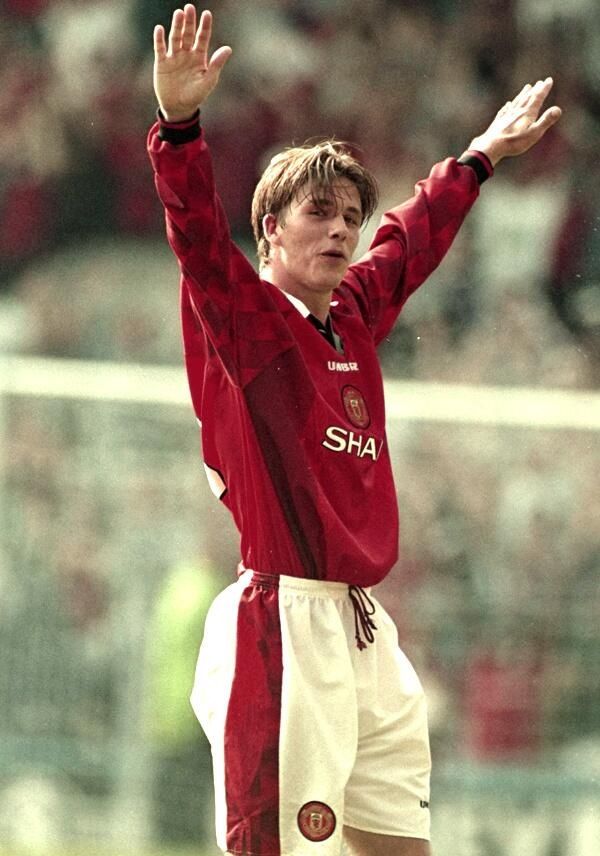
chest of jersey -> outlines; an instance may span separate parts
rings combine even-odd
[[[310,402],[305,402],[310,408],[305,425],[304,440],[322,451],[325,465],[330,455],[347,456],[371,464],[378,460],[384,444],[384,406],[382,381],[375,349],[371,337],[361,320],[345,314],[335,315],[333,321],[336,332],[342,340],[343,352],[338,351],[300,314],[287,319],[297,340],[305,375],[303,382],[311,391]]]

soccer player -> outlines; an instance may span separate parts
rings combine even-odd
[[[395,626],[371,592],[397,560],[397,504],[385,431],[383,387],[376,351],[409,296],[438,265],[497,162],[530,149],[561,115],[557,107],[540,112],[552,85],[551,78],[524,87],[462,155],[436,164],[410,200],[386,213],[366,256],[352,262],[361,227],[376,207],[377,189],[372,175],[337,142],[292,148],[274,157],[256,188],[251,218],[258,245],[260,275],[234,244],[213,181],[209,150],[200,126],[199,110],[215,87],[232,49],[223,46],[210,55],[211,14],[188,4],[174,12],[168,38],[162,25],[154,28],[155,90],[160,110],[147,140],[158,192],[166,211],[167,235],[181,268],[181,307],[185,358],[194,410],[201,425],[203,456],[211,488],[231,512],[241,535],[240,578],[217,597],[208,614],[191,702],[212,746],[218,844],[224,852],[257,856],[339,855],[344,840],[356,856],[426,856],[429,852],[429,752],[425,703],[420,682],[398,644]],[[239,128],[239,145],[244,146],[244,127]]]

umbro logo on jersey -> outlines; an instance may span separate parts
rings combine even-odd
[[[329,360],[327,365],[330,371],[343,372],[358,372],[359,370],[358,364],[355,362],[341,362]]]
[[[368,436],[348,430],[339,426],[329,426],[325,432],[326,437],[322,442],[322,446],[335,452],[345,452],[348,454],[352,454],[360,458],[369,457],[376,462],[383,446],[383,439],[379,443],[378,447],[376,438],[372,436]]]

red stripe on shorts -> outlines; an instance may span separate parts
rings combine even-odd
[[[281,710],[282,652],[278,597],[276,584],[253,584],[244,589],[238,610],[236,663],[225,728],[225,784],[227,808],[227,848],[234,853],[253,853],[280,856],[279,821],[279,739]]]

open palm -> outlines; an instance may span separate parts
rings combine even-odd
[[[232,52],[228,46],[219,48],[209,59],[209,49],[212,27],[212,14],[208,11],[203,11],[198,25],[194,4],[186,4],[184,9],[174,11],[167,44],[165,29],[159,24],[154,31],[154,88],[163,116],[171,122],[189,118],[204,101],[216,86],[222,69]]]
[[[538,81],[535,85],[526,84],[514,99],[503,106],[484,133],[472,141],[470,148],[486,152],[494,165],[504,157],[519,155],[525,152],[538,142],[545,133],[561,117],[561,109],[555,106],[548,108],[540,115],[543,104],[551,89],[553,82],[551,78]]]

